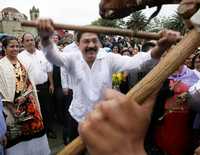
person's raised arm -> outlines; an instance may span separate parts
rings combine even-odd
[[[40,19],[37,21],[37,25],[38,33],[41,39],[42,49],[47,59],[52,63],[58,66],[62,66],[66,65],[67,61],[66,62],[67,57],[66,55],[60,52],[56,45],[52,42],[51,38],[54,32],[54,30],[53,21],[49,19]]]
[[[180,40],[180,33],[175,31],[169,30],[164,30],[166,31],[161,31],[160,34],[161,38],[158,41],[157,45],[153,48],[151,49],[147,52],[140,52],[132,57],[122,56],[114,54],[110,54],[111,59],[110,60],[113,72],[117,72],[127,70],[129,71],[133,69],[137,69],[139,71],[146,72],[150,70],[158,63],[159,59],[164,52],[179,40]]]

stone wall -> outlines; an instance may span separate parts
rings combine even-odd
[[[25,32],[29,32],[33,33],[34,36],[37,36],[37,32],[36,28],[30,27],[23,27],[21,26],[21,22],[19,21],[11,21],[4,20],[0,21],[0,31],[1,33],[5,33],[16,36],[22,36]]]

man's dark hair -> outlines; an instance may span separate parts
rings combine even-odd
[[[79,42],[80,42],[80,39],[84,33],[86,33],[88,32],[76,31],[76,41]],[[96,33],[99,39],[100,39],[100,38],[99,34]]]
[[[121,53],[122,56],[125,52],[127,52],[131,55],[129,56],[132,56],[132,52],[127,48],[125,47],[121,50],[120,54]]]
[[[25,35],[29,34],[33,36],[34,39],[34,35],[33,34],[29,32],[25,32],[22,36],[22,42],[24,42],[24,39]]]

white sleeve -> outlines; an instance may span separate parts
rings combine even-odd
[[[147,71],[151,69],[156,63],[157,65],[158,60],[151,58],[151,54],[150,52],[144,53],[146,52],[139,52],[139,53],[135,55],[132,57],[126,56],[122,56],[118,54],[110,54],[111,60],[112,72],[129,71],[131,71],[133,69],[139,69],[137,70],[144,72],[142,71]]]
[[[65,67],[67,69],[69,67],[70,61],[70,56],[66,53],[59,52],[59,50],[55,44],[52,43],[50,44],[44,48],[43,46],[42,52],[43,50],[44,54],[49,62],[56,65],[56,66]]]

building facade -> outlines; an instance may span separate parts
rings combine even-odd
[[[2,11],[0,13],[0,33],[5,33],[7,34],[17,36],[15,37],[21,36],[26,32],[30,32],[34,34],[34,36],[37,36],[37,32],[36,28],[32,27],[21,26],[21,22],[24,21],[28,20],[28,18],[25,14],[21,13],[16,9],[11,7],[9,7],[2,9]],[[36,20],[39,16],[39,9],[37,9],[33,6],[30,10],[30,19],[32,20]]]

